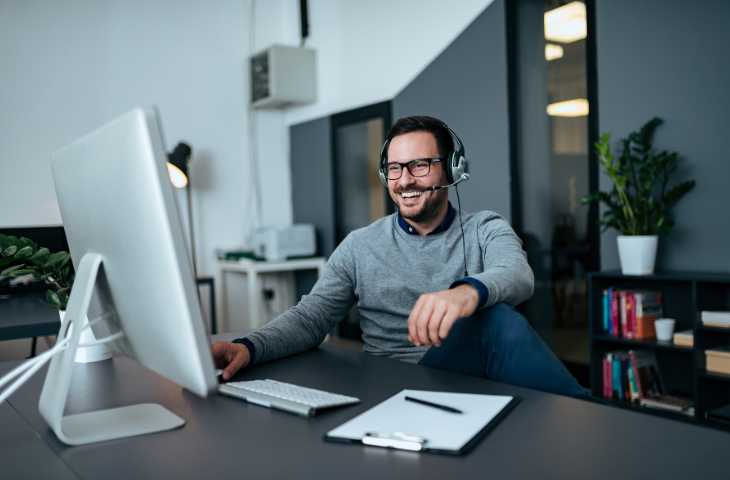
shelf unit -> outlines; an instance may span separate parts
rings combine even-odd
[[[695,417],[690,417],[675,413],[641,407],[632,403],[613,401],[617,406],[679,420],[685,420],[723,429],[729,429],[721,424],[705,420],[705,412],[730,404],[730,376],[706,372],[704,350],[730,344],[730,329],[702,326],[700,318],[702,310],[730,310],[730,274],[699,272],[666,272],[643,276],[624,275],[619,271],[591,272],[589,280],[591,384],[594,393],[599,397],[603,386],[602,358],[606,353],[614,350],[638,348],[650,348],[654,350],[666,392],[683,392],[695,400]],[[610,287],[633,288],[661,291],[663,295],[663,316],[676,319],[675,331],[694,329],[694,347],[677,346],[670,342],[662,342],[655,339],[643,340],[633,340],[613,337],[603,332],[603,291]]]

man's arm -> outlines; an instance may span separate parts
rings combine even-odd
[[[318,346],[339,321],[343,319],[355,301],[353,277],[354,267],[352,263],[351,246],[352,240],[348,236],[335,251],[327,263],[322,275],[309,295],[304,296],[297,305],[259,329],[245,336],[254,346],[255,358],[250,358],[250,350],[242,343],[216,342],[211,348],[218,368],[224,368],[223,379],[227,380],[240,369],[251,363],[259,363],[295,354]]]
[[[511,305],[517,305],[531,296],[534,288],[534,277],[523,250],[521,241],[503,218],[495,215],[484,220],[477,230],[477,237],[483,258],[484,271],[469,276],[486,287],[487,299],[481,299],[477,288],[468,283],[458,283],[447,290],[422,295],[412,310],[408,320],[409,340],[417,346],[440,346],[442,340],[446,338],[454,322],[460,318],[471,316],[479,307],[483,308],[501,302]]]

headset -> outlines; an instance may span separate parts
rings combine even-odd
[[[465,173],[466,166],[465,151],[464,145],[456,134],[450,127],[440,120],[433,117],[423,116],[426,118],[436,122],[445,128],[449,133],[452,138],[455,148],[447,153],[446,164],[447,185],[426,187],[426,190],[434,191],[438,189],[454,186],[461,182],[469,179],[469,174]],[[384,186],[388,188],[388,181],[385,166],[387,162],[387,152],[390,140],[388,138],[382,147],[380,157],[379,175]],[[464,269],[465,277],[469,276],[466,263],[466,253],[462,219],[461,214],[460,200],[457,186],[456,191],[459,207],[459,219],[462,235],[462,243],[464,259]]]
[[[448,152],[446,159],[446,173],[448,185],[427,187],[427,190],[436,190],[442,188],[447,188],[469,179],[469,174],[465,173],[466,168],[465,149],[463,144],[459,138],[451,128],[439,119],[425,116],[426,118],[436,122],[445,128],[449,133],[452,138],[455,149]],[[388,160],[387,153],[390,139],[387,139],[382,147],[380,155],[380,163],[379,172],[382,183],[387,187],[388,183],[387,174],[385,170],[385,166]]]

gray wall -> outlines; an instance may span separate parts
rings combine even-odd
[[[730,142],[726,122],[730,108],[728,89],[730,44],[727,28],[730,15],[730,1],[708,0],[695,4],[677,0],[652,1],[644,0],[597,0],[597,25],[599,116],[599,132],[612,132],[614,141],[624,137],[654,116],[662,117],[666,123],[658,127],[654,141],[656,148],[679,151],[683,160],[673,180],[696,179],[697,185],[672,209],[676,224],[668,236],[660,238],[657,269],[730,272],[730,257],[727,246],[730,235],[730,190],[727,185],[730,174],[730,162],[727,158]],[[619,268],[614,231],[602,236],[602,269]],[[611,182],[601,173],[601,190],[608,190]]]
[[[412,82],[397,95],[392,103],[394,120],[411,115],[427,115],[439,118],[453,128],[465,146],[470,180],[459,185],[463,211],[472,212],[488,209],[499,213],[510,220],[510,208],[509,134],[507,85],[507,66],[504,0],[495,0],[484,12]],[[455,193],[450,188],[450,199],[455,206]]]
[[[291,126],[290,131],[293,217],[294,223],[305,223],[312,224],[316,227],[318,255],[330,256],[335,248],[334,203],[334,180],[332,168],[332,146],[330,117],[326,117]],[[317,278],[314,271],[296,272],[296,301],[300,299],[302,295],[310,292]]]

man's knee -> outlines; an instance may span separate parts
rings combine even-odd
[[[533,330],[526,318],[515,309],[503,303],[499,303],[480,311],[483,320],[486,335],[494,334],[502,340],[509,343],[524,338],[525,335],[530,335]]]

